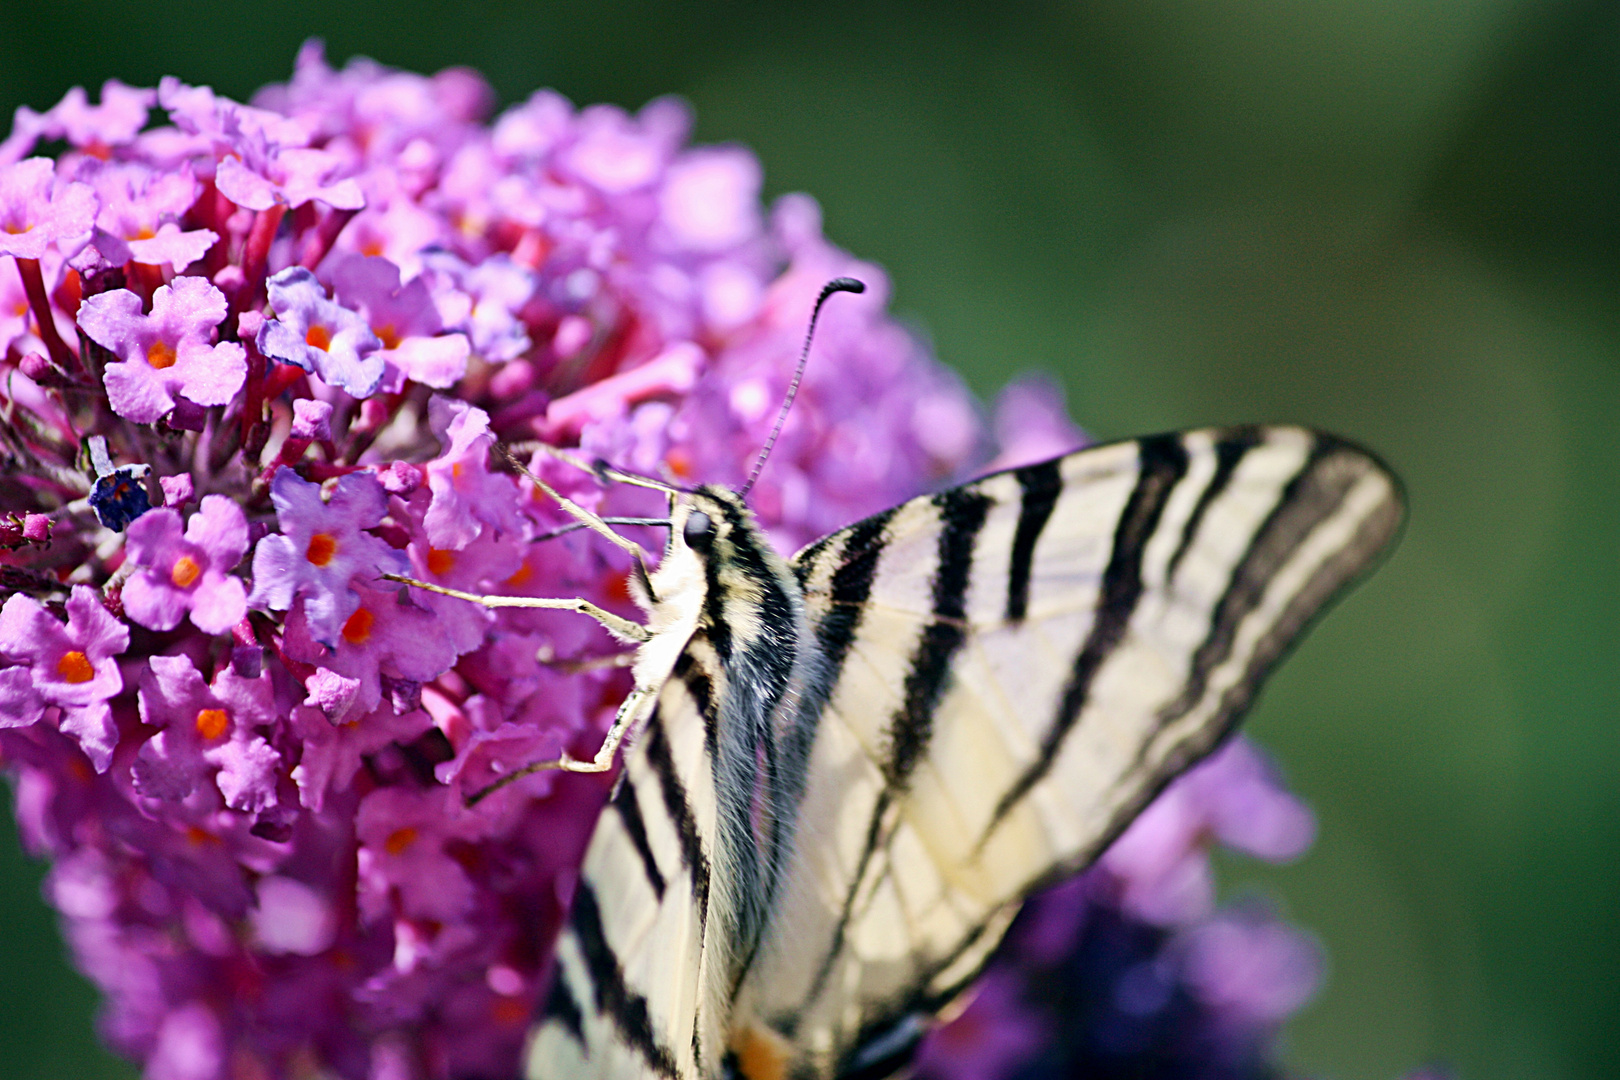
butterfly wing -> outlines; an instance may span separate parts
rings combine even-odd
[[[769,931],[740,986],[731,1023],[732,1067],[751,1080],[777,1076],[881,1076],[905,1059],[930,1018],[976,977],[1025,896],[1045,882],[1087,866],[1168,781],[1213,749],[1250,705],[1262,679],[1327,603],[1389,547],[1404,513],[1397,482],[1371,455],[1328,436],[1283,427],[1198,431],[1097,447],[913,501],[816,543],[793,560],[829,670],[827,701],[817,712],[794,846]]]
[[[697,1031],[710,889],[715,800],[705,738],[704,710],[684,680],[675,677],[665,682],[633,748],[625,754],[623,771],[592,835],[567,923],[557,942],[554,980],[530,1039],[525,1074],[533,1080],[630,1080],[697,1076]]]

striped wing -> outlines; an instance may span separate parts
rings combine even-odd
[[[907,1054],[928,1020],[978,974],[1024,897],[1046,881],[1086,866],[1169,780],[1210,751],[1248,708],[1264,676],[1326,604],[1387,548],[1403,516],[1398,484],[1370,455],[1335,439],[1296,428],[1248,428],[1169,435],[1093,448],[907,503],[817,543],[793,560],[835,681],[814,736],[795,850],[769,933],[742,985],[731,1022],[734,1060],[744,1076],[879,1076]]]
[[[553,984],[529,1043],[525,1075],[533,1080],[622,1080],[637,1078],[696,1076],[697,1028],[711,872],[710,853],[703,838],[715,835],[715,800],[702,710],[683,679],[671,678],[664,685],[592,835],[566,927],[558,938]]]

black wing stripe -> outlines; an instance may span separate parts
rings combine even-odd
[[[600,909],[592,883],[582,879],[577,887],[571,915],[571,927],[584,959],[586,971],[592,983],[596,1009],[611,1020],[629,1044],[640,1054],[657,1074],[674,1079],[678,1077],[677,1066],[669,1050],[658,1043],[653,1029],[646,999],[630,990],[625,982],[622,967],[606,938]]]
[[[952,660],[967,637],[965,605],[976,542],[994,500],[972,488],[959,488],[940,493],[933,500],[940,513],[938,560],[932,583],[933,621],[925,628],[914,652],[904,683],[902,705],[890,722],[887,738],[889,748],[885,771],[889,787],[903,787],[931,741],[933,714],[950,680]]]
[[[1156,717],[1160,729],[1186,715],[1204,698],[1212,672],[1231,657],[1240,625],[1261,604],[1270,580],[1304,538],[1340,508],[1349,489],[1367,474],[1359,454],[1353,459],[1340,454],[1342,443],[1319,437],[1302,468],[1287,485],[1280,498],[1256,532],[1216,606],[1209,630],[1193,655],[1188,676],[1181,694]],[[1355,562],[1364,561],[1369,547],[1351,546],[1340,557]],[[1301,627],[1279,624],[1271,632],[1293,638]],[[1252,695],[1254,688],[1247,678],[1234,687]],[[1332,560],[1324,569],[1338,565]]]
[[[1035,546],[1052,513],[1063,487],[1060,466],[1061,458],[1017,469],[1014,474],[1021,488],[1021,503],[1010,558],[1005,616],[1009,623],[1021,623],[1027,614],[1029,591]]]
[[[636,793],[636,789],[627,772],[621,774],[610,804],[619,816],[625,831],[641,860],[645,876],[657,899],[662,902],[666,883],[651,848]]]
[[[658,713],[656,710],[649,719],[642,745],[646,748],[647,760],[659,783],[666,811],[679,839],[682,861],[691,877],[694,901],[698,911],[700,931],[707,919],[710,884],[710,868],[684,786],[677,773],[670,745]]]
[[[1367,568],[1371,554],[1383,548],[1398,527],[1402,512],[1399,503],[1391,501],[1380,508],[1380,512],[1365,519],[1358,528],[1354,540],[1321,565],[1304,587],[1298,591],[1267,634],[1253,649],[1243,677],[1223,695],[1221,706],[1222,722],[1216,725],[1221,730],[1229,729],[1247,709],[1257,688],[1268,672],[1300,638],[1307,625],[1323,614],[1335,596]]]
[[[553,976],[552,984],[541,1012],[541,1020],[558,1022],[574,1041],[584,1047],[583,1013],[560,967]]]
[[[1166,582],[1173,581],[1178,566],[1194,540],[1208,508],[1224,492],[1243,457],[1262,442],[1260,431],[1252,426],[1232,430],[1221,437],[1215,446],[1216,464],[1212,477],[1201,493],[1183,528],[1179,543],[1168,564],[1164,576]]]
[[[1050,728],[1043,738],[1039,754],[1002,797],[986,831],[985,838],[1026,794],[1049,773],[1061,744],[1080,715],[1097,671],[1120,642],[1143,591],[1141,573],[1144,548],[1154,533],[1171,492],[1187,471],[1188,455],[1180,435],[1162,435],[1139,440],[1139,475],[1115,531],[1111,555],[1103,575],[1094,622],[1074,663]]]
[[[835,683],[860,622],[886,541],[886,530],[896,511],[892,509],[863,520],[850,530],[840,556],[841,564],[832,576],[829,608],[817,624],[817,636],[829,670],[829,685]],[[813,565],[813,559],[803,559],[795,565],[804,570]]]
[[[1302,636],[1309,623],[1324,614],[1333,599],[1369,568],[1373,556],[1389,544],[1403,517],[1402,501],[1396,494],[1360,522],[1353,540],[1323,562],[1293,597],[1264,637],[1254,646],[1241,677],[1223,694],[1215,716],[1164,758],[1157,782],[1143,786],[1135,800],[1120,804],[1106,830],[1080,861],[1081,866],[1114,842],[1144,806],[1151,802],[1189,763],[1207,753],[1231,731],[1247,711],[1265,675]],[[1354,481],[1370,474],[1358,450],[1344,462],[1353,462],[1354,476],[1348,484],[1341,475],[1326,480],[1316,463],[1344,444],[1330,441],[1318,446],[1312,458],[1290,484],[1290,494],[1303,485],[1320,485],[1314,494],[1301,496],[1309,506],[1336,488],[1337,495],[1329,495],[1336,508]],[[1290,495],[1286,494],[1251,544],[1251,555],[1269,548],[1263,534],[1273,527],[1268,522],[1284,519],[1282,510]],[[1178,701],[1161,715],[1161,729],[1195,706]],[[1140,752],[1134,767],[1125,777],[1140,777],[1144,759]],[[1314,525],[1295,532],[1296,543],[1310,532]]]
[[[809,1008],[821,994],[836,958],[842,953],[845,934],[874,853],[885,841],[884,821],[895,792],[903,787],[927,748],[932,732],[932,714],[949,681],[951,661],[966,637],[966,601],[975,546],[994,500],[972,488],[959,488],[940,493],[933,500],[940,517],[938,560],[931,587],[934,619],[920,637],[905,679],[902,704],[891,720],[887,735],[889,750],[883,766],[886,782],[872,813],[863,849],[826,953],[799,1012]],[[873,542],[870,559],[874,565],[882,547]],[[864,571],[863,595],[870,585],[872,568]],[[798,1020],[796,1016],[783,1019],[789,1034]],[[853,537],[846,552],[855,546]]]
[[[697,662],[690,644],[677,658],[673,671],[674,675],[682,681],[697,707],[704,726],[706,752],[711,762],[718,759],[718,713],[714,692],[714,682],[710,674]],[[693,638],[705,636],[701,629]]]

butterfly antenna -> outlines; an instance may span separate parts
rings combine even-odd
[[[740,497],[746,497],[760,474],[782,430],[794,400],[804,373],[818,317],[823,305],[831,295],[837,292],[863,293],[866,287],[860,280],[841,276],[830,281],[823,287],[812,311],[800,358],[771,433],[765,442],[746,481],[738,493]]]

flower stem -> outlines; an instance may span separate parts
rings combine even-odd
[[[232,308],[233,316],[247,309],[256,299],[264,279],[269,250],[287,209],[285,205],[278,204],[258,212],[250,229],[245,245],[242,264],[244,280]]]
[[[298,261],[299,265],[311,270],[315,269],[328,252],[338,236],[347,225],[357,214],[358,210],[331,209],[317,225],[306,232]]]
[[[45,289],[41,267],[38,260],[18,257],[15,261],[39,329],[39,333],[49,352],[51,359],[61,370],[70,375],[83,374],[77,357],[61,337],[55,325],[48,296]]]

